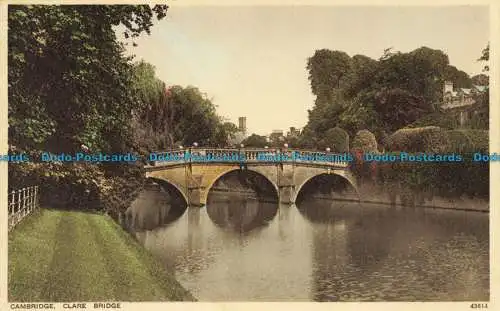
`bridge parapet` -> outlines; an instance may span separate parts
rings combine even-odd
[[[156,152],[156,158],[151,158],[152,165],[146,166],[146,177],[167,182],[179,190],[189,205],[195,206],[206,205],[209,191],[219,178],[233,171],[250,171],[266,178],[276,190],[281,203],[293,203],[303,185],[311,179],[322,174],[331,174],[339,176],[345,179],[357,190],[356,181],[349,168],[350,155],[315,151],[287,149],[249,149],[243,148],[239,149],[219,148],[190,148],[186,150],[179,149],[161,152]]]
[[[345,154],[294,149],[284,149],[246,148],[237,149],[223,148],[189,148],[187,149],[181,149],[151,153],[154,156],[150,158],[152,166],[164,166],[175,165],[183,163],[208,163],[212,162],[217,163],[225,162],[230,163],[294,163],[311,164],[344,168],[348,167],[351,155]]]

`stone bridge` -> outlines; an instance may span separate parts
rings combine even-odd
[[[150,165],[146,165],[146,177],[155,180],[160,180],[168,183],[178,190],[189,206],[201,206],[206,205],[209,191],[215,183],[226,174],[238,170],[245,170],[254,172],[266,178],[273,186],[278,196],[280,203],[290,204],[294,203],[301,189],[308,181],[317,176],[327,174],[334,174],[342,177],[357,191],[356,181],[350,170],[347,155],[333,153],[287,149],[224,149],[190,148],[185,150],[181,149],[154,153],[150,157]]]

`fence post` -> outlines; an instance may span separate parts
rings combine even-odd
[[[39,189],[37,185],[35,188],[35,201],[36,207],[38,210],[39,206],[39,202],[38,193],[38,189]]]
[[[29,213],[33,212],[33,207],[34,203],[33,198],[33,186],[29,188]]]
[[[30,202],[31,198],[30,193],[31,187],[28,187],[26,190],[26,215],[29,215],[31,211],[31,206]]]
[[[33,212],[39,207],[39,186],[31,186],[16,190],[12,190],[8,195],[8,229],[9,231],[15,227],[21,220]]]
[[[17,205],[18,203],[18,209],[15,215],[16,219],[15,223],[17,224],[18,220],[19,217],[18,217],[22,210],[22,203],[21,198],[22,192],[20,188],[18,191],[18,200]]]
[[[13,226],[14,222],[15,206],[15,191],[11,191],[10,194],[11,199],[9,202],[9,228]]]
[[[28,205],[27,198],[28,200],[27,193],[27,188],[23,188],[23,219],[28,213]]]

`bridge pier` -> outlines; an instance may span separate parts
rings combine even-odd
[[[286,164],[280,163],[278,170],[278,176],[279,202],[283,204],[294,204],[294,193],[295,189],[294,176],[294,164]]]
[[[189,165],[187,173],[187,191],[188,189],[187,198],[188,202],[187,203],[188,207],[200,207],[204,205],[204,202],[202,202],[202,192],[201,185],[203,177],[202,175],[192,173],[192,167],[193,166]]]
[[[294,195],[294,190],[295,192],[294,186],[281,186],[279,189],[279,202],[282,204],[292,204],[295,202],[293,201]]]
[[[356,180],[349,170],[349,163],[341,158],[335,161],[335,154],[313,151],[306,151],[255,149],[244,150],[245,158],[244,169],[259,174],[267,179],[275,189],[279,198],[279,203],[286,205],[294,204],[297,194],[305,183],[315,177],[324,174],[333,174],[343,177],[356,189]],[[227,159],[232,159],[231,156],[243,152],[239,149],[192,149],[193,154],[211,155],[210,161],[200,160],[193,158],[186,158],[186,150],[175,150],[162,153],[166,160],[154,162],[154,165],[146,166],[146,177],[167,182],[178,190],[184,198],[190,208],[205,206],[210,189],[218,179],[230,172],[242,169],[240,159],[233,160],[213,160],[215,156],[225,155]],[[301,160],[289,160],[277,161],[275,156],[282,154],[290,155],[294,151],[301,155]],[[260,152],[270,158],[259,158]],[[310,158],[315,160],[306,160]]]

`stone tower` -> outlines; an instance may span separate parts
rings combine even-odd
[[[246,134],[246,129],[247,131],[246,124],[246,117],[239,117],[239,131],[245,134]]]

